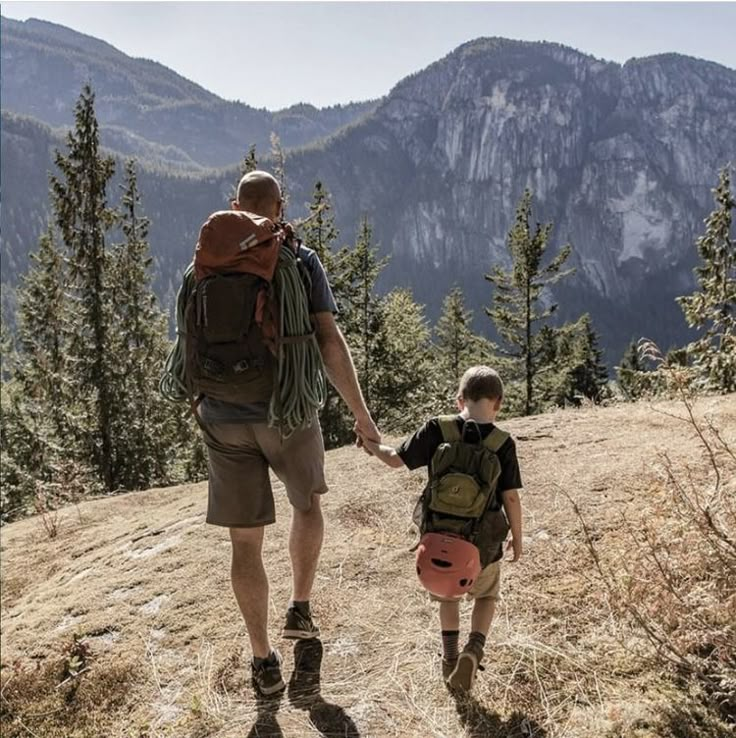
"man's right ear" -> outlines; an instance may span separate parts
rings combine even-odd
[[[231,199],[230,203],[231,205],[231,209],[234,210],[238,211],[241,209],[237,200],[235,199]]]

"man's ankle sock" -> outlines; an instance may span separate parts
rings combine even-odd
[[[290,608],[296,609],[300,614],[306,617],[309,617],[311,613],[309,600],[305,601],[296,601],[292,600],[290,604]]]
[[[275,658],[275,654],[273,650],[271,650],[267,657],[259,658],[261,657],[253,657],[253,666],[257,668],[264,662],[272,662]]]
[[[474,631],[470,633],[468,640],[468,645],[478,645],[482,649],[484,648],[486,641],[486,635],[478,631]]]
[[[447,661],[453,661],[458,658],[459,638],[459,630],[442,630],[443,658]]]

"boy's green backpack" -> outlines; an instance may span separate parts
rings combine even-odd
[[[415,508],[414,521],[421,533],[442,532],[458,535],[479,547],[483,566],[488,562],[483,560],[495,555],[510,529],[497,490],[501,469],[497,453],[510,435],[496,426],[485,439],[481,439],[480,429],[475,421],[466,419],[460,431],[456,416],[440,416],[438,420],[444,440],[434,453],[430,467],[430,480]]]

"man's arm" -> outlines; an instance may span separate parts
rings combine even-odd
[[[361,437],[380,442],[381,436],[366,406],[349,349],[332,313],[328,312],[319,312],[314,315],[317,340],[328,378],[347,405],[355,420],[355,431],[359,436],[359,446]]]
[[[517,561],[522,554],[522,514],[519,493],[516,489],[502,491],[502,503],[508,519],[511,530],[512,537],[507,546],[507,550],[513,548],[513,561]]]

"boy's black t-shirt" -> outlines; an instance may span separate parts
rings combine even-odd
[[[425,466],[429,469],[433,455],[439,446],[444,440],[438,419],[433,417],[412,436],[403,442],[396,450],[404,463],[410,470]],[[522,484],[514,440],[510,436],[501,447],[497,453],[501,468],[501,473],[497,488],[500,503],[500,493],[509,490],[522,488]],[[498,542],[493,529],[492,516],[484,516],[475,543],[479,550],[482,567],[501,559],[503,555],[503,544]],[[483,440],[490,434],[494,427],[494,423],[477,424]],[[460,432],[465,422],[459,414],[456,419]]]
[[[438,447],[444,441],[438,419],[433,417],[395,450],[407,467],[412,470],[425,466],[429,467],[433,456]],[[498,493],[508,490],[522,488],[522,484],[514,439],[510,436],[497,453],[501,468],[501,473],[497,488]],[[482,439],[486,438],[494,428],[494,423],[478,424]],[[464,421],[458,414],[457,419],[458,428],[462,432]]]

